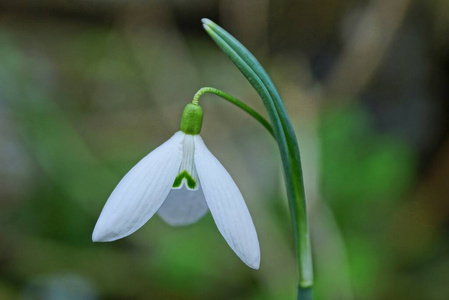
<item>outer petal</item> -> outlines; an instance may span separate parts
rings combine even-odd
[[[217,226],[219,230],[229,245],[245,264],[254,269],[258,269],[260,264],[260,249],[257,234],[249,212],[242,196],[238,188],[229,174],[220,163],[207,148],[200,136],[195,136],[195,164],[205,197],[207,203]]]
[[[197,221],[207,213],[208,209],[201,186],[196,190],[189,190],[183,184],[182,188],[171,190],[167,198],[158,211],[158,213],[165,222],[173,226],[182,226],[191,224]]]
[[[103,209],[95,227],[92,237],[92,241],[99,241],[103,242],[116,240],[129,235],[136,231],[150,219],[163,203],[169,193],[180,166],[182,158],[182,142],[185,134],[181,132],[177,132],[173,137],[150,153],[131,169],[119,183],[112,193]]]

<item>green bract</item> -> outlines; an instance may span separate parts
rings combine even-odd
[[[183,112],[180,127],[181,131],[187,134],[193,135],[197,135],[201,132],[203,117],[203,112],[201,107],[197,104],[190,103],[186,105],[186,106]]]

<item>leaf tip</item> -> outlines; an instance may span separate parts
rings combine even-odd
[[[204,25],[208,25],[210,26],[214,24],[214,22],[207,18],[202,18],[201,20],[203,24],[204,27]]]
[[[206,31],[207,32],[210,34],[212,32],[212,28],[211,28],[206,24],[203,23],[203,27]]]

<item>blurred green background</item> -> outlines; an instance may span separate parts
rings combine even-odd
[[[316,299],[379,299],[438,300],[449,299],[449,2],[445,0],[327,0],[315,1],[221,0],[125,1],[121,0],[0,1],[0,299],[295,299],[297,277],[288,209],[277,146],[263,128],[234,107],[211,95],[201,98],[205,116],[202,135],[209,148],[226,167],[242,191],[258,231],[262,258],[260,271],[251,270],[236,257],[217,230],[210,214],[193,226],[172,229],[155,215],[142,229],[127,238],[111,243],[91,243],[91,233],[104,203],[119,180],[142,157],[169,138],[178,129],[182,110],[201,86],[213,86],[234,95],[265,114],[261,101],[248,83],[202,29],[200,19],[207,16],[233,34],[258,57],[279,89],[296,129],[302,153],[315,264]]]

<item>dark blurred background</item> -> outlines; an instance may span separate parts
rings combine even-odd
[[[33,1],[0,1],[0,299],[295,299],[296,273],[294,248],[278,150],[270,136],[243,112],[211,95],[201,99],[205,117],[202,135],[208,146],[233,176],[246,200],[258,232],[262,255],[260,271],[249,270],[232,252],[216,228],[210,214],[196,224],[185,228],[171,228],[155,216],[137,233],[114,243],[91,243],[91,233],[104,203],[119,180],[136,162],[178,130],[182,110],[201,86],[213,86],[233,95],[266,114],[256,92],[202,29],[200,19],[206,16],[224,27],[251,50],[270,74],[284,100],[295,127],[301,148],[314,251],[317,299],[379,299],[438,300],[449,299],[449,86],[449,0],[326,0],[316,1],[220,0],[126,1],[122,0],[78,1],[53,0]]]

